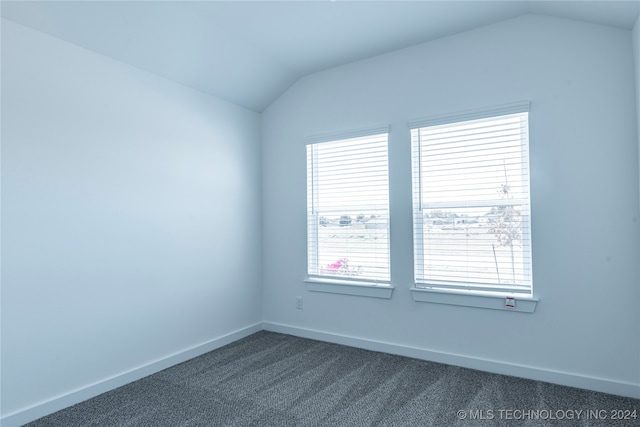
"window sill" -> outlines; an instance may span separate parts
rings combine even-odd
[[[322,278],[309,278],[304,280],[307,291],[351,295],[386,299],[390,299],[394,288],[388,284],[381,284],[362,282],[353,282],[346,280],[337,280]]]
[[[482,308],[516,312],[533,313],[539,300],[532,297],[515,295],[515,307],[511,308],[505,306],[505,302],[506,294],[497,295],[492,293],[467,291],[423,289],[423,288],[412,287],[411,291],[414,301],[421,302],[435,303]]]

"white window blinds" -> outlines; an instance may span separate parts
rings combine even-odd
[[[389,264],[389,204],[388,187],[387,132],[360,136],[315,143],[307,144],[308,276],[357,281],[388,283],[390,279]]]
[[[529,189],[528,132],[528,103],[509,106],[507,114],[499,114],[500,110],[488,110],[489,117],[476,118],[483,112],[473,113],[471,120],[464,120],[464,116],[453,117],[449,120],[442,116],[433,121],[420,121],[411,125],[413,172],[414,238],[415,278],[417,287],[532,294]]]

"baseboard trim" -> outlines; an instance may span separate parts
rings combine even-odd
[[[640,399],[640,385],[626,382],[621,382],[558,371],[552,371],[535,367],[513,364],[492,360],[441,352],[420,348],[412,347],[386,342],[365,339],[357,337],[298,327],[272,322],[263,322],[263,329],[267,331],[282,333],[295,336],[339,344],[375,351],[393,354],[494,373],[547,382],[567,386]]]
[[[500,374],[541,381],[628,397],[640,399],[640,385],[556,371],[552,371],[539,368],[430,350],[323,331],[297,327],[273,322],[260,322],[238,330],[201,344],[173,354],[128,371],[21,410],[8,414],[0,419],[0,427],[17,427],[117,388],[231,343],[254,333],[264,330],[376,351]]]
[[[0,426],[7,427],[18,427],[42,417],[89,399],[101,394],[145,377],[165,369],[216,349],[262,330],[262,322],[246,327],[206,342],[159,359],[131,370],[97,382],[19,411],[8,414],[0,419]]]

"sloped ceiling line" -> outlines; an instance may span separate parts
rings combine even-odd
[[[579,20],[631,30],[639,14],[639,1],[418,1],[318,2],[296,1],[83,1],[1,1],[2,17],[136,67],[175,81],[260,113],[301,77],[319,71],[531,13],[538,13]]]

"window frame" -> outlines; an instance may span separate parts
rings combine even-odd
[[[526,140],[521,145],[526,161],[526,200],[500,200],[501,205],[526,205],[527,211],[522,220],[522,233],[526,235],[529,246],[526,252],[528,256],[526,265],[531,284],[520,288],[520,292],[505,289],[500,283],[494,285],[490,283],[483,284],[464,285],[464,281],[442,282],[426,279],[423,256],[424,246],[423,220],[417,221],[418,215],[422,219],[422,209],[425,203],[422,199],[420,158],[416,163],[416,147],[413,138],[411,143],[412,177],[412,200],[414,249],[414,281],[411,291],[414,301],[455,305],[531,313],[535,311],[538,300],[533,293],[533,258],[531,237],[531,187],[529,161],[529,118],[527,114],[526,127]],[[465,111],[458,113],[426,117],[415,119],[408,123],[410,133],[428,127],[454,124],[473,120],[484,119],[522,113],[530,113],[530,100],[515,103],[486,108]],[[441,207],[455,208],[456,202],[445,202]],[[490,205],[497,201],[488,200],[480,203]],[[418,141],[418,156],[423,146]],[[467,207],[464,202],[458,203],[458,207]],[[438,207],[438,203],[430,203],[431,208]]]
[[[318,213],[313,211],[313,206],[318,206],[318,196],[313,185],[309,179],[314,180],[317,173],[317,158],[310,158],[309,151],[314,144],[340,142],[358,138],[370,137],[384,134],[386,141],[387,180],[386,184],[387,198],[387,219],[390,208],[388,198],[389,188],[388,161],[388,145],[390,130],[389,125],[380,125],[361,129],[311,136],[305,138],[307,170],[306,232],[307,258],[305,286],[308,291],[352,295],[387,299],[391,297],[394,288],[391,284],[390,247],[390,231],[389,222],[387,222],[387,251],[388,255],[387,262],[388,280],[380,280],[337,275],[335,277],[319,274],[319,263],[310,252],[312,243],[317,257],[318,245],[318,232],[319,226]]]

